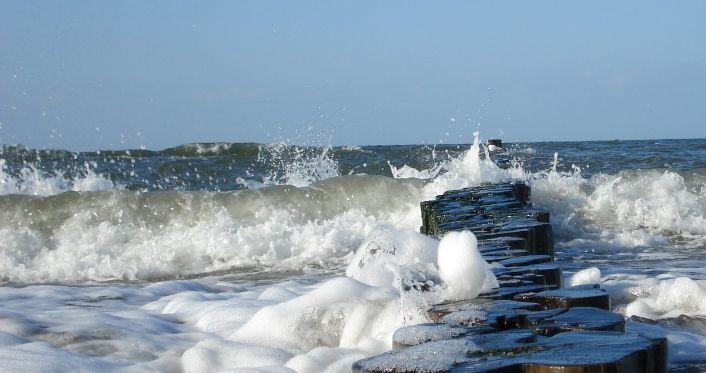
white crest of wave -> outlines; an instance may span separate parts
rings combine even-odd
[[[223,142],[217,143],[197,143],[187,144],[180,146],[182,149],[192,151],[198,154],[202,154],[213,153],[217,154],[226,151],[230,148],[231,144]]]
[[[554,228],[560,235],[577,238],[571,243],[577,245],[594,245],[599,242],[603,245],[620,247],[662,245],[667,243],[665,236],[680,235],[703,236],[706,232],[706,200],[702,194],[706,187],[702,179],[686,180],[678,172],[667,170],[625,170],[613,175],[598,174],[588,178],[584,177],[579,167],[573,166],[570,172],[557,171],[559,155],[555,154],[550,170],[529,173],[516,163],[508,169],[502,169],[491,160],[487,150],[482,158],[478,133],[474,133],[474,140],[470,149],[461,155],[426,170],[418,170],[407,165],[398,168],[390,164],[391,172],[396,179],[408,178],[431,179],[424,189],[424,199],[429,199],[448,190],[457,189],[489,182],[524,180],[531,184],[533,202],[551,211]]]
[[[598,242],[610,246],[646,246],[666,243],[665,235],[703,235],[706,231],[706,201],[696,190],[704,185],[688,186],[683,176],[673,171],[650,170],[622,171],[613,175],[599,174],[589,179],[582,177],[580,169],[576,168],[571,172],[559,172],[553,171],[525,175],[531,182],[533,202],[552,211],[554,227],[561,235],[577,237],[573,244],[590,245]]]
[[[399,182],[389,178],[370,176],[346,176],[331,179],[307,188],[285,186],[225,193],[203,192],[172,192],[138,193],[123,191],[83,196],[63,194],[42,199],[0,199],[0,271],[8,280],[26,282],[43,282],[123,279],[132,280],[202,273],[235,267],[266,266],[286,270],[300,270],[310,265],[338,265],[349,256],[376,226],[393,222],[397,228],[412,230],[417,228],[417,206],[409,201],[418,201],[420,192],[415,182]],[[50,213],[42,213],[48,206],[54,206]],[[15,211],[26,211],[19,217]]]
[[[604,177],[596,187],[590,197],[588,206],[595,215],[611,214],[616,217],[617,223],[632,228],[646,227],[669,233],[685,233],[702,234],[706,233],[706,220],[703,216],[706,212],[706,204],[703,197],[687,189],[684,178],[675,172],[650,170],[639,172],[626,171],[610,177]]]
[[[21,169],[15,174],[10,173],[6,164],[6,160],[0,158],[0,195],[18,194],[42,196],[54,195],[69,191],[101,191],[115,189],[116,187],[112,181],[93,171],[87,164],[81,169],[77,173],[74,178],[62,173],[51,174],[41,171],[32,165],[27,165]]]
[[[695,242],[706,242],[706,200],[702,192],[706,189],[703,178],[685,179],[683,175],[671,170],[625,170],[612,175],[606,174],[597,174],[589,178],[583,176],[580,167],[573,166],[570,172],[558,171],[559,155],[555,154],[550,170],[534,172],[525,171],[518,163],[507,169],[502,169],[490,159],[488,152],[482,157],[478,133],[474,133],[474,141],[468,152],[426,170],[417,170],[406,165],[400,168],[390,165],[394,178],[431,178],[424,188],[423,196],[428,199],[446,191],[489,182],[524,180],[531,184],[533,202],[551,211],[554,229],[561,236],[574,238],[569,244],[579,246],[594,246],[598,244],[610,247],[654,246],[668,244],[669,237],[677,235]]]
[[[388,164],[390,168],[393,178],[398,179],[414,178],[419,179],[432,179],[437,176],[444,166],[444,163],[440,163],[436,165],[429,169],[425,169],[419,170],[406,164],[399,168],[398,168],[393,165],[388,161]]]
[[[364,152],[363,148],[361,146],[355,145],[346,145],[341,147],[341,150],[349,152]]]
[[[505,154],[510,155],[532,155],[537,154],[537,151],[533,148],[529,146],[522,148],[510,148],[504,151]]]

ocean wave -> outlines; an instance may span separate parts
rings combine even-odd
[[[705,243],[706,227],[706,179],[702,169],[683,171],[664,169],[623,170],[613,174],[597,173],[586,177],[579,167],[572,165],[571,171],[556,171],[559,162],[558,153],[545,171],[531,171],[524,169],[519,162],[510,162],[507,168],[501,168],[489,160],[491,156],[486,151],[485,158],[476,154],[482,154],[477,137],[470,150],[457,157],[441,162],[430,168],[418,170],[407,165],[398,168],[390,164],[391,172],[395,178],[407,178],[430,179],[427,196],[447,190],[481,183],[514,180],[525,180],[532,186],[532,199],[534,203],[551,211],[554,227],[560,238],[568,239],[567,245],[617,247],[627,247],[665,245],[676,238],[700,245]]]
[[[361,146],[355,145],[344,145],[346,146],[342,146],[334,148],[335,151],[346,152],[367,152]]]
[[[367,175],[339,176],[338,163],[328,148],[299,148],[275,143],[258,152],[259,162],[272,164],[273,171],[261,179],[242,179],[249,189],[229,192],[187,191],[134,192],[123,190],[86,168],[83,178],[55,178],[30,169],[32,175],[4,183],[5,195],[0,197],[0,269],[6,282],[77,282],[89,280],[138,280],[193,275],[252,266],[297,270],[310,266],[343,266],[372,229],[386,224],[400,230],[417,231],[419,223],[419,203],[447,190],[499,181],[526,180],[532,185],[533,202],[551,211],[554,228],[565,245],[615,247],[669,245],[677,236],[681,242],[702,242],[706,229],[703,175],[665,170],[635,170],[585,177],[577,167],[571,172],[557,172],[556,164],[547,171],[528,172],[517,163],[508,168],[501,168],[482,152],[477,134],[472,147],[459,156],[440,161],[433,167],[402,175],[404,168],[390,167],[397,178]],[[19,193],[45,197],[9,195]]]
[[[46,149],[33,149],[27,148],[21,145],[3,145],[0,149],[0,158],[13,161],[28,161],[26,162],[36,161],[40,159],[51,160],[67,160],[76,158],[76,153],[64,150]]]
[[[294,176],[285,172],[280,180],[286,183],[304,184],[309,186],[278,185],[259,189],[227,192],[186,191],[137,192],[114,190],[92,193],[65,193],[43,197],[0,196],[0,269],[5,281],[26,282],[79,282],[89,280],[139,280],[200,274],[215,271],[254,266],[299,270],[307,266],[340,265],[346,262],[372,229],[382,225],[390,225],[396,229],[414,231],[418,230],[418,203],[446,189],[496,180],[499,174],[506,178],[508,173],[487,160],[480,160],[476,150],[469,155],[447,165],[444,174],[430,181],[414,179],[395,179],[383,176],[361,175],[327,177],[326,173],[312,175],[323,180],[314,182],[308,172]],[[292,171],[328,165],[327,153],[317,150],[312,157],[301,156],[302,163],[295,167],[290,165]],[[269,154],[279,155],[276,148]]]
[[[625,170],[612,175],[600,174],[584,179],[578,169],[570,173],[549,172],[526,175],[531,184],[534,202],[550,210],[554,217],[555,229],[562,237],[578,239],[574,243],[592,244],[601,243],[619,246],[646,246],[665,243],[667,237],[696,235],[703,236],[706,232],[706,203],[703,197],[704,179],[691,174],[667,170]]]
[[[171,156],[192,157],[214,156],[227,155],[239,159],[243,159],[257,156],[260,150],[262,144],[252,143],[237,143],[216,142],[212,143],[194,143],[186,144],[162,150],[158,154]]]
[[[353,251],[374,227],[385,222],[393,222],[400,228],[417,229],[416,205],[409,202],[421,199],[419,183],[396,181],[387,177],[365,176],[345,176],[327,180],[305,188],[286,186],[231,192],[156,192],[140,193],[117,190],[94,193],[67,193],[45,197],[30,197],[14,195],[0,197],[0,269],[5,281],[36,282],[78,282],[86,280],[133,280],[180,276],[254,265],[262,265],[288,269],[340,260]]]
[[[257,157],[263,148],[275,146],[289,148],[294,151],[305,148],[322,148],[318,146],[303,146],[282,142],[266,144],[247,142],[241,143],[219,142],[201,142],[197,143],[189,143],[166,148],[161,150],[139,149],[107,150],[76,152],[58,149],[35,149],[27,148],[21,145],[4,145],[0,150],[0,156],[15,161],[60,160],[71,160],[82,156],[93,157],[125,157],[144,158],[164,156],[171,157],[193,158],[219,156],[228,156],[233,159],[248,159]],[[329,148],[332,153],[342,153],[369,152],[360,146],[348,145]]]
[[[52,160],[64,160],[75,159],[81,156],[94,157],[98,156],[111,157],[146,157],[167,156],[190,157],[219,156],[227,155],[237,159],[242,159],[257,156],[260,148],[263,144],[249,143],[208,142],[202,143],[192,143],[184,144],[159,150],[140,149],[108,150],[77,152],[49,149],[32,149],[19,145],[4,145],[0,151],[0,155],[6,158],[15,160],[34,161],[39,159]]]

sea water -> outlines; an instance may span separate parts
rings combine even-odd
[[[494,285],[495,278],[478,254],[473,235],[453,234],[439,242],[419,234],[419,203],[446,190],[491,182],[523,180],[532,185],[532,201],[550,210],[557,241],[557,258],[570,284],[599,283],[611,293],[615,310],[642,322],[630,321],[627,328],[670,338],[670,362],[674,368],[706,361],[706,140],[671,140],[506,144],[503,151],[489,151],[477,138],[473,145],[344,146],[334,147],[234,143],[190,144],[158,151],[141,150],[74,152],[4,146],[0,158],[0,368],[9,371],[215,371],[224,370],[329,372],[348,371],[355,360],[390,349],[392,333],[401,326],[426,322],[425,308],[437,302],[471,296]]]

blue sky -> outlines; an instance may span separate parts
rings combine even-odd
[[[154,149],[196,141],[268,142],[286,139],[298,143],[327,142],[338,144],[466,143],[474,129],[480,129],[482,136],[524,141],[706,137],[706,2],[599,1],[583,2],[427,2],[393,1],[367,2],[213,1],[0,1],[0,143],[79,150],[144,146]]]

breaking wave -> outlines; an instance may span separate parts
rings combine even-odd
[[[546,173],[527,175],[532,185],[533,201],[549,209],[554,216],[555,230],[565,237],[577,237],[572,243],[578,245],[594,244],[600,242],[621,246],[642,246],[666,243],[668,237],[679,236],[686,238],[701,239],[706,232],[706,203],[703,195],[706,185],[706,178],[694,173],[680,173],[668,170],[625,170],[612,175],[599,174],[589,178],[583,178],[577,167],[573,172],[561,172],[551,171]]]
[[[350,260],[355,250],[374,228],[384,225],[403,231],[417,231],[419,223],[418,203],[447,190],[497,181],[526,180],[532,184],[533,202],[550,210],[556,231],[573,245],[633,246],[663,244],[676,238],[701,245],[706,229],[704,191],[706,178],[697,173],[690,174],[667,170],[635,170],[584,177],[578,167],[570,172],[558,172],[555,167],[545,171],[529,172],[516,163],[508,168],[500,168],[481,147],[477,136],[468,151],[421,170],[405,165],[399,168],[389,165],[394,178],[364,174],[340,176],[337,161],[329,148],[298,148],[279,144],[258,152],[260,161],[275,164],[274,171],[251,189],[225,192],[199,191],[173,191],[133,192],[120,189],[109,180],[85,168],[78,177],[46,174],[27,166],[18,176],[0,172],[2,195],[0,199],[0,270],[6,282],[67,282],[169,278],[248,267],[300,270],[325,267],[339,268]]]

